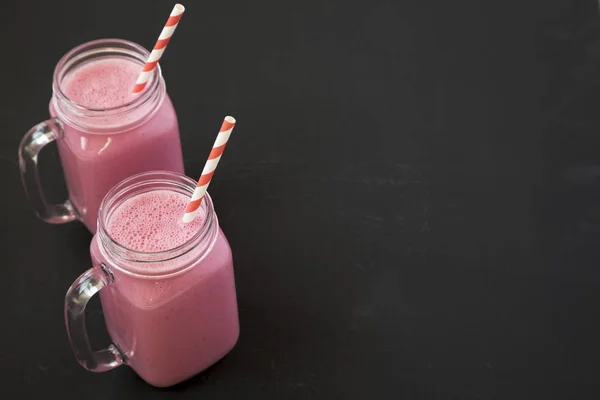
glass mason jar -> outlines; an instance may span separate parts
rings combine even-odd
[[[112,214],[127,200],[144,193],[159,190],[173,191],[191,197],[196,185],[195,181],[180,174],[163,171],[153,171],[128,178],[109,191],[99,208],[98,227],[90,248],[93,267],[79,277],[67,292],[65,300],[65,317],[67,330],[76,358],[82,366],[91,371],[105,371],[123,364],[129,365],[140,377],[152,385],[162,387],[174,385],[206,369],[224,356],[234,347],[239,335],[239,325],[232,258],[232,254],[226,238],[219,226],[211,199],[207,194],[201,206],[202,224],[198,232],[177,248],[166,251],[146,253],[131,250],[122,246],[112,238],[106,227]],[[114,343],[107,349],[96,351],[91,349],[86,330],[84,314],[87,302],[99,291],[107,329]]]
[[[98,208],[105,194],[116,184],[127,177],[138,173],[153,170],[165,170],[183,173],[184,169],[177,117],[171,101],[167,93],[159,67],[155,68],[152,76],[145,90],[122,105],[100,109],[89,108],[77,103],[65,93],[65,82],[69,82],[69,90],[77,90],[77,83],[70,79],[76,73],[94,77],[106,67],[106,61],[118,71],[132,73],[142,69],[149,52],[135,43],[118,39],[102,39],[85,43],[73,49],[63,56],[55,68],[53,80],[53,95],[50,102],[50,114],[52,118],[33,127],[24,137],[19,148],[19,159],[23,185],[37,215],[43,220],[50,223],[62,223],[78,220],[82,221],[91,232],[95,233]],[[57,143],[69,195],[69,199],[61,204],[48,204],[41,187],[38,175],[38,156],[41,149],[53,140]],[[127,82],[119,82],[112,73],[113,81],[105,84],[114,87],[127,84],[129,77],[133,88],[136,76],[127,77]],[[114,101],[100,88],[90,96]]]

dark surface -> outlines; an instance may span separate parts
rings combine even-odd
[[[186,13],[161,65],[178,113],[188,176],[198,177],[223,115],[233,114],[239,122],[210,190],[234,253],[242,334],[236,349],[216,366],[185,383],[164,391],[148,386],[126,367],[97,375],[80,368],[71,352],[63,324],[63,296],[70,283],[90,265],[88,249],[90,236],[81,223],[48,226],[35,218],[21,187],[15,155],[21,136],[35,123],[46,118],[53,67],[63,53],[79,43],[102,37],[120,37],[151,47],[174,2],[168,1],[13,1],[0,3],[2,93],[0,97],[0,154],[2,257],[0,272],[0,399],[39,399],[56,392],[64,399],[305,399],[599,399],[600,329],[599,316],[600,290],[600,18],[596,2],[547,1],[532,14],[522,3],[422,1],[188,1]],[[42,156],[44,184],[59,198],[63,195],[56,151],[47,149]],[[87,317],[97,346],[107,345],[101,314],[97,301]]]

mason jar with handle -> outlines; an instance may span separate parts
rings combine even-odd
[[[143,47],[128,41],[117,39],[102,39],[83,44],[69,51],[57,64],[53,78],[53,93],[50,103],[50,119],[35,126],[25,135],[19,147],[19,161],[23,185],[36,214],[47,223],[64,223],[76,220],[82,221],[91,232],[95,233],[98,207],[108,190],[126,177],[149,170],[165,170],[183,173],[184,169],[177,117],[159,68],[155,68],[144,91],[134,95],[131,91],[149,53]],[[54,140],[57,144],[69,196],[67,200],[59,204],[49,204],[43,191],[38,172],[38,159],[41,149]]]
[[[65,317],[67,330],[74,353],[79,363],[89,371],[102,372],[124,364],[129,366],[145,381],[157,387],[171,386],[201,372],[222,358],[234,347],[239,335],[239,324],[231,248],[219,225],[210,196],[205,195],[198,217],[187,225],[180,220],[197,183],[190,178],[172,172],[158,171],[139,174],[120,183],[107,194],[99,210],[97,231],[90,246],[92,267],[73,283],[65,296]],[[113,342],[107,349],[93,350],[89,342],[85,324],[85,309],[90,298],[99,292],[107,328]]]

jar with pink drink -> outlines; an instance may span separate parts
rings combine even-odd
[[[19,159],[23,185],[37,215],[48,223],[62,223],[81,220],[91,232],[95,233],[98,208],[104,196],[115,184],[132,175],[151,170],[164,170],[183,173],[184,169],[177,117],[159,68],[154,69],[144,90],[137,95],[131,92],[149,54],[147,50],[132,42],[116,39],[102,39],[83,44],[69,51],[56,66],[53,79],[53,93],[50,103],[50,119],[35,126],[24,136],[19,149]],[[61,204],[49,204],[42,189],[38,174],[38,156],[42,148],[53,141],[57,142],[69,197]]]
[[[128,365],[144,380],[154,386],[162,387],[174,385],[206,369],[224,356],[234,347],[239,335],[239,325],[231,248],[219,224],[210,197],[205,194],[196,218],[187,224],[181,221],[197,183],[186,176],[170,172],[158,171],[139,174],[124,180],[109,191],[100,207],[98,217],[98,229],[92,241],[90,249],[93,267],[79,277],[69,289],[65,298],[65,315],[67,330],[75,356],[81,365],[90,371],[101,372],[123,365]],[[85,308],[91,297],[99,291],[107,329],[114,343],[108,349],[93,351],[90,345],[85,325]]]

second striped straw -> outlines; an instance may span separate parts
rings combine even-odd
[[[236,121],[233,117],[227,116],[224,120],[217,137],[213,145],[212,150],[205,165],[201,176],[184,214],[183,218],[183,222],[188,223],[194,220],[200,207],[203,198],[214,174],[215,170],[227,144],[228,140],[235,125]]]

